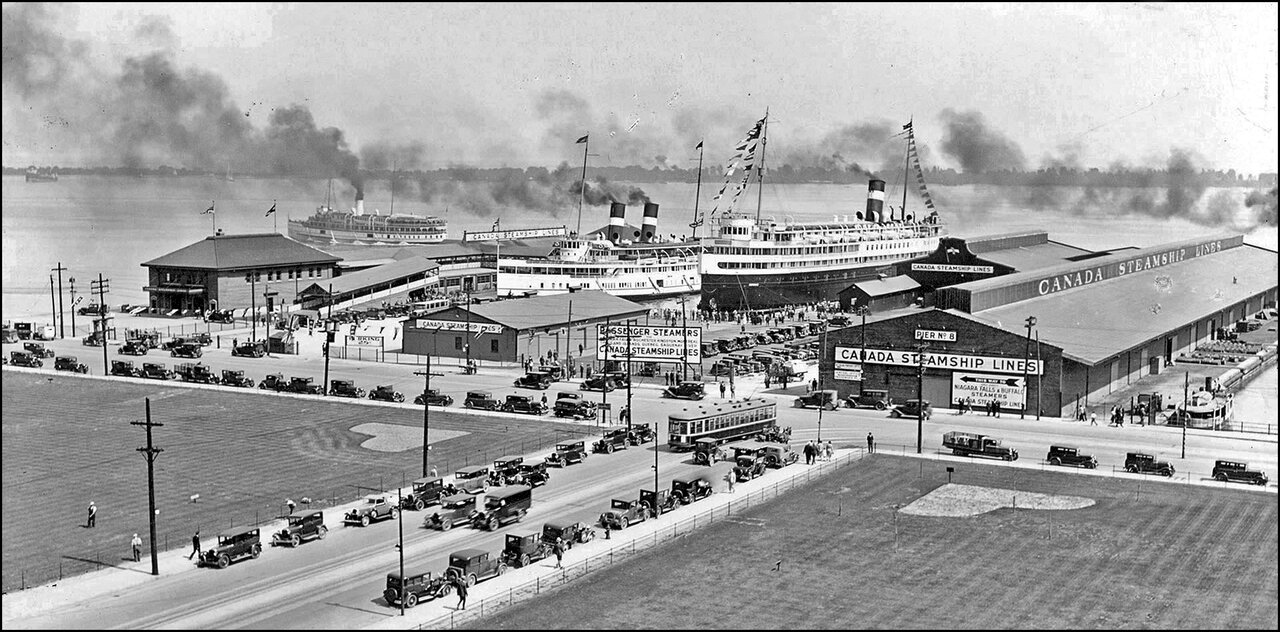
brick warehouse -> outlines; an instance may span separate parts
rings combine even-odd
[[[995,396],[1007,409],[1068,417],[1094,399],[1164,370],[1177,356],[1215,338],[1218,330],[1276,303],[1277,259],[1273,251],[1245,244],[1241,235],[1222,235],[1111,253],[940,288],[930,297],[938,307],[897,309],[869,316],[865,328],[867,362],[859,362],[864,335],[862,323],[832,331],[824,348],[823,381],[846,395],[865,389],[888,389],[895,401],[916,397],[917,345],[926,344],[923,396],[937,407],[955,406],[957,396],[972,395],[976,404]],[[1025,320],[1036,318],[1029,342]],[[1024,357],[1034,360],[1038,349],[1041,362],[1024,363]]]

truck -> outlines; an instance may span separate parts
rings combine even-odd
[[[966,456],[981,456],[999,458],[1011,462],[1019,457],[1017,451],[1003,445],[1000,439],[986,435],[955,431],[943,434],[943,446],[957,455]]]

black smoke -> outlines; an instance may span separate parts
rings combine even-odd
[[[1270,191],[1253,190],[1247,195],[1244,201],[1245,206],[1257,213],[1257,219],[1259,223],[1271,226],[1277,226],[1277,188],[1273,187]]]
[[[998,131],[987,126],[984,115],[976,111],[958,111],[948,108],[939,113],[945,127],[942,149],[944,154],[956,160],[965,173],[983,173],[1004,170],[1023,170],[1026,165],[1026,159],[1019,145]]]

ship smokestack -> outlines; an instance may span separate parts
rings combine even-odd
[[[657,203],[647,202],[644,205],[644,216],[642,222],[642,241],[648,243],[653,243],[657,241],[658,210],[659,206]]]
[[[868,191],[866,209],[866,219],[872,222],[883,223],[884,219],[883,215],[884,193],[885,183],[883,180],[873,179],[868,182]]]
[[[625,223],[625,203],[613,202],[610,208],[610,216],[608,232],[608,238],[612,243],[617,244],[622,241]]]
[[[364,200],[362,192],[357,192],[357,196],[355,202],[355,206],[354,215],[364,215]]]

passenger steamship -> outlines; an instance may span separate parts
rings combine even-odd
[[[445,240],[447,233],[447,221],[437,217],[406,214],[365,214],[362,197],[357,197],[355,208],[348,211],[335,210],[327,205],[319,207],[315,214],[303,220],[288,219],[288,236],[296,240],[318,244],[409,245],[439,243]]]

